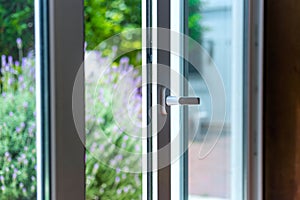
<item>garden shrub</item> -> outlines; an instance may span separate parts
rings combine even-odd
[[[139,71],[129,64],[129,58],[123,57],[118,64],[103,71],[103,74],[99,76],[99,80],[90,78],[86,80],[86,144],[87,148],[86,169],[87,178],[86,181],[86,192],[88,200],[101,199],[107,200],[114,199],[141,199],[141,142],[140,138],[142,132],[138,125],[140,126],[142,122],[141,92],[140,88],[141,78]],[[101,57],[99,52],[99,65],[96,67],[104,67],[105,60]],[[129,114],[130,118],[126,120],[125,116]],[[131,123],[136,122],[137,126]],[[132,137],[132,135],[139,136],[139,137]],[[122,92],[119,91],[122,86]]]
[[[36,131],[35,116],[35,100],[34,77],[34,66],[32,56],[23,59],[21,63],[13,61],[12,57],[7,57],[3,55],[2,58],[2,75],[3,92],[0,95],[0,174],[0,194],[1,200],[31,200],[36,199],[36,150],[35,135]]]
[[[86,101],[87,109],[86,113],[87,141],[86,168],[86,197],[88,200],[97,199],[134,199],[141,199],[141,174],[139,173],[141,149],[141,143],[139,139],[133,138],[127,135],[126,131],[115,123],[115,114],[112,108],[112,92],[120,80],[127,82],[126,88],[134,91],[131,96],[130,103],[124,101],[114,109],[119,109],[122,115],[121,109],[128,111],[132,111],[131,116],[131,120],[141,124],[141,92],[139,88],[141,81],[139,70],[133,68],[129,63],[129,58],[122,58],[118,66],[111,67],[97,83],[87,81]],[[1,200],[31,200],[36,199],[36,149],[35,136],[36,132],[35,123],[35,112],[34,63],[32,54],[27,58],[23,58],[22,62],[13,61],[12,57],[8,57],[3,55],[2,60],[2,81],[3,90],[0,97],[0,192]],[[126,172],[126,168],[131,168],[133,163],[137,173],[132,173]],[[131,127],[130,131],[133,131],[135,135],[141,134],[138,128]],[[118,149],[125,149],[130,154],[121,154]],[[99,160],[99,152],[105,160]],[[99,65],[104,62],[102,57],[99,61]],[[131,153],[136,153],[136,156],[131,156]],[[129,93],[125,90],[123,94]]]

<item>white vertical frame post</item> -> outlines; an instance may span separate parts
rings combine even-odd
[[[171,42],[170,45],[170,49],[176,49],[176,46],[180,46],[183,50],[183,41],[175,41],[179,38],[177,34],[183,33],[183,29],[182,29],[184,21],[183,11],[182,8],[184,8],[183,1],[179,0],[172,0],[170,3],[170,38]],[[184,139],[182,128],[183,122],[183,118],[182,107],[178,106],[171,107],[171,122],[172,122],[170,130],[171,134],[171,158],[176,158],[179,154],[182,149],[182,143]],[[181,200],[183,195],[182,193],[183,181],[183,175],[181,170],[185,169],[182,161],[182,157],[179,157],[178,159],[171,162],[171,200]],[[173,73],[182,74],[183,72],[182,68],[184,67],[183,65],[182,58],[178,55],[170,53],[170,68]],[[183,80],[177,79],[181,76],[175,77],[170,76],[170,86],[171,91],[176,91],[180,93],[176,94],[172,94],[172,96],[184,96],[182,89]],[[176,136],[180,138],[180,140],[175,140]],[[173,31],[176,34],[172,34]]]
[[[147,64],[147,37],[146,29],[148,24],[147,21],[147,5],[148,1],[142,1],[142,83],[147,83],[147,68],[146,70]],[[142,160],[142,200],[147,200],[148,198],[148,192],[150,192],[148,188],[148,158],[147,156],[146,160]],[[147,125],[148,115],[147,117],[148,112],[146,108],[147,108],[147,88],[144,84],[142,87],[142,127],[146,127]],[[142,139],[142,153],[143,155],[147,155],[148,151],[147,144],[147,139]],[[146,138],[148,133],[148,129],[142,129],[142,134],[143,138]]]
[[[243,136],[244,138],[243,129],[243,91],[243,87],[244,55],[244,16],[244,1],[232,1],[232,55],[232,68],[231,72],[232,74],[231,91],[233,91],[231,95],[231,149],[231,179],[231,189],[230,193],[231,200],[239,200],[243,199],[243,156],[244,158],[243,149]]]
[[[152,0],[151,11],[150,16],[151,14],[152,22],[151,27],[152,31],[151,40],[152,47],[151,45],[152,53],[152,81],[151,79],[152,85],[152,101],[153,109],[151,109],[152,113],[152,147],[153,156],[152,159],[152,169],[153,167],[152,176],[152,199],[154,200],[158,200],[158,159],[157,155],[158,147],[158,135],[157,137],[158,129],[158,116],[157,118],[158,113],[157,109],[154,109],[157,104],[158,106],[158,101],[157,96],[158,92],[157,85],[158,82],[157,77],[157,71],[158,60],[157,56],[158,53],[157,48],[158,44],[157,43],[157,39],[158,9],[158,0]]]
[[[50,200],[49,187],[47,188],[50,182],[49,177],[50,173],[49,171],[49,167],[44,166],[44,163],[49,163],[49,151],[45,152],[45,148],[46,149],[50,150],[49,145],[45,145],[45,138],[48,138],[49,132],[46,127],[46,123],[41,123],[47,120],[49,105],[47,99],[44,94],[47,89],[45,82],[49,81],[44,77],[44,73],[48,68],[48,59],[44,57],[47,55],[47,50],[41,48],[48,45],[47,32],[46,30],[48,29],[47,16],[43,13],[48,6],[45,1],[39,0],[34,0],[34,6],[35,42],[35,51],[36,85],[36,122],[37,126],[36,137],[36,144],[37,166],[37,200]]]

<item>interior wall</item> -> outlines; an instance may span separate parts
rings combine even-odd
[[[264,56],[264,196],[266,200],[292,200],[300,199],[300,0],[265,0],[265,28],[264,39],[265,43]]]

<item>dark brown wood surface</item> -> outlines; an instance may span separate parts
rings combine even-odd
[[[265,46],[264,53],[264,132],[264,199],[269,200],[296,200],[300,199],[300,0],[265,0],[265,25],[264,41]]]

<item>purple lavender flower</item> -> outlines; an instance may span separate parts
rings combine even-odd
[[[120,177],[118,175],[115,179],[115,182],[118,183],[120,182]]]
[[[127,65],[129,62],[129,58],[127,57],[122,57],[120,60],[120,65],[122,66],[123,65]]]
[[[26,87],[26,83],[22,83],[21,86],[21,90],[24,90]]]
[[[113,127],[113,132],[117,132],[118,129],[120,129],[116,126]]]
[[[32,134],[33,130],[32,126],[31,128],[30,126],[28,129],[29,134]]]
[[[97,144],[95,143],[93,143],[90,148],[90,151],[93,152],[95,151]]]
[[[129,65],[127,71],[130,72],[134,69],[133,66],[134,65]]]
[[[96,172],[99,168],[99,164],[97,163],[96,163],[93,168],[93,171]]]
[[[8,85],[12,85],[13,81],[12,77],[11,79],[10,77],[8,80]]]
[[[6,64],[6,55],[3,55],[1,56],[2,60],[2,66],[6,66],[7,62]]]
[[[2,185],[1,188],[2,192],[3,191],[6,189],[4,185]]]
[[[102,151],[104,150],[104,145],[102,144],[99,145],[99,150]]]
[[[26,159],[26,155],[27,154],[23,153],[22,152],[21,157],[23,160]]]
[[[34,66],[30,68],[30,74],[34,76],[35,74],[35,67]]]
[[[121,161],[123,159],[123,155],[120,154],[116,156],[116,160]]]
[[[24,78],[21,74],[18,78],[19,83],[20,82],[23,82],[24,80]]]
[[[25,67],[27,63],[27,58],[22,58],[22,68],[26,68]]]
[[[5,70],[6,72],[10,72],[10,68],[8,64],[5,65]]]
[[[21,122],[20,127],[23,128],[25,127],[25,123],[23,122]]]
[[[113,47],[112,45],[112,49],[113,53],[116,53],[118,49],[118,47],[114,45]]]
[[[124,187],[124,191],[126,194],[129,190],[129,187]]]
[[[29,90],[32,94],[34,91],[34,87],[30,86]]]
[[[31,51],[29,52],[27,57],[29,58],[33,58],[34,57],[34,53],[35,52]]]
[[[8,62],[11,67],[13,64],[13,57],[12,56],[8,56]]]
[[[18,133],[22,132],[21,131],[21,128],[19,127],[18,127],[14,130]]]
[[[110,161],[110,164],[113,166],[117,163],[116,160],[114,160],[114,159]]]
[[[23,108],[28,108],[28,102],[24,102],[23,104]]]
[[[117,192],[118,195],[121,194],[122,190],[120,189],[118,189]]]
[[[15,66],[20,66],[20,62],[19,61],[15,61]]]
[[[140,151],[140,146],[138,145],[136,145],[135,148],[136,151]]]
[[[99,99],[103,99],[104,97],[104,92],[103,88],[100,88],[99,91]]]
[[[124,141],[127,141],[128,139],[128,135],[125,135],[123,138]]]
[[[0,181],[3,182],[4,182],[4,178],[2,174],[0,177]]]
[[[9,157],[10,156],[9,152],[5,152],[5,157]]]
[[[17,38],[16,41],[18,49],[21,49],[22,47],[22,39],[21,38]]]

